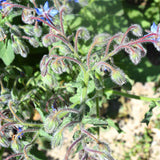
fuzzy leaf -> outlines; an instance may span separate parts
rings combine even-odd
[[[106,127],[108,124],[106,120],[103,120],[99,118],[88,117],[84,117],[82,121],[83,124],[94,124],[92,125],[97,126]]]
[[[5,64],[6,65],[10,65],[13,61],[15,57],[12,46],[10,41],[8,41],[7,46],[6,44],[5,46],[3,42],[0,42],[0,57],[3,61]]]

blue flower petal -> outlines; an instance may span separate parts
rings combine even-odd
[[[5,0],[0,0],[0,3],[5,2],[7,1]]]
[[[58,14],[58,10],[56,10],[52,9],[49,13],[50,16],[53,17],[57,14]]]
[[[35,8],[38,15],[42,15],[43,14],[43,10],[40,8]]]
[[[151,32],[156,33],[157,31],[157,26],[153,21],[153,23],[151,27]]]
[[[44,8],[44,11],[48,11],[49,10],[49,6],[48,1],[46,1],[43,8]]]

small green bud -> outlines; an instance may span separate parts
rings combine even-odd
[[[78,28],[77,32],[80,32],[79,35],[80,38],[82,38],[87,41],[89,38],[90,40],[90,35],[88,30],[86,29],[88,28],[83,27],[79,27],[81,28]]]
[[[121,44],[124,34],[125,33],[120,32],[116,34],[115,35],[116,38],[114,39],[117,44]],[[126,35],[125,38],[123,41],[124,42],[126,42],[128,39]]]
[[[45,120],[44,125],[45,131],[48,133],[52,133],[56,128],[57,130],[57,128],[59,124],[58,120],[57,119],[54,114],[55,113],[51,113]]]
[[[111,78],[113,81],[114,82],[119,85],[121,86],[122,85],[126,82],[125,75],[123,71],[118,68],[114,69],[112,67],[111,72]]]
[[[10,28],[10,32],[17,36],[21,36],[21,32],[17,26],[16,25],[12,25],[11,30]]]
[[[57,74],[63,74],[61,73],[66,72],[67,68],[66,70],[66,66],[65,63],[61,60],[57,60],[59,61],[55,60],[51,63],[50,67],[51,65],[51,68],[53,71],[54,72]]]
[[[39,26],[35,26],[33,31],[34,31],[36,37],[40,37],[42,34],[42,28]]]
[[[34,35],[33,26],[25,25],[27,26],[20,26],[20,28],[22,28],[25,33],[30,36],[33,36]]]
[[[46,55],[44,55],[40,63],[40,68],[41,74],[44,78],[45,77],[48,71],[48,66],[46,66],[46,64],[48,60],[48,56]]]
[[[142,36],[142,29],[140,25],[135,24],[130,27],[133,27],[132,32],[134,35],[140,37],[138,36]]]
[[[56,37],[50,36],[48,33],[46,36],[45,34],[42,38],[42,44],[46,47],[47,47],[52,44],[52,43],[56,41],[55,38]]]
[[[23,9],[22,16],[22,21],[27,24],[33,24],[35,20],[30,17],[33,17],[33,11],[27,9]]]
[[[7,36],[4,31],[3,28],[0,27],[0,41],[1,41],[5,40]]]
[[[30,43],[33,47],[38,48],[39,46],[39,42],[34,38],[30,38],[29,41]]]
[[[110,35],[106,33],[101,33],[103,34],[99,34],[94,37],[94,41],[93,44],[94,42],[96,46],[102,46],[106,45],[110,38]]]
[[[14,36],[14,40],[12,44],[13,49],[16,54],[20,54],[22,57],[26,58],[29,51],[28,47],[23,43],[25,42],[23,42],[16,36]]]
[[[138,51],[140,52],[136,51],[129,54],[129,56],[131,61],[136,65],[139,63],[140,63],[141,59],[141,55],[140,51]]]
[[[19,140],[13,140],[11,143],[11,147],[15,153],[19,153],[21,149],[21,147],[18,141]]]

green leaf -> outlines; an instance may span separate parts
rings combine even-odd
[[[107,119],[107,122],[109,126],[115,128],[120,134],[122,131],[118,125],[118,124],[111,120],[112,119]]]
[[[43,113],[40,109],[36,107],[35,109],[37,110],[41,117],[43,122],[45,121],[45,117]]]
[[[86,116],[88,117],[84,117],[82,121],[83,124],[93,124],[95,126],[99,126],[104,127],[108,126],[108,124],[106,120],[103,120],[99,118],[94,117],[96,118],[90,117]]]
[[[149,110],[145,115],[144,119],[140,122],[145,123],[148,125],[153,114],[152,111],[157,105],[156,104],[153,100],[149,106]]]
[[[7,44],[6,46],[3,42],[0,42],[0,57],[3,61],[5,64],[6,65],[10,65],[13,61],[15,57],[11,43],[10,39]]]
[[[88,87],[88,91],[87,89],[88,94],[94,91],[95,87],[95,84],[93,80],[91,80],[90,82],[89,80]]]
[[[40,129],[39,134],[39,135],[48,139],[51,140],[53,137],[46,132],[42,129]]]

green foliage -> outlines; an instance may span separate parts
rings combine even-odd
[[[0,43],[0,57],[3,61],[5,64],[6,65],[10,65],[13,61],[15,57],[11,43],[10,39],[7,43],[1,42]]]
[[[153,115],[152,110],[157,106],[155,102],[154,101],[150,103],[152,104],[149,105],[149,110],[146,114],[145,112],[145,116],[143,120],[142,119],[142,123],[146,123],[148,125],[152,116]]]

